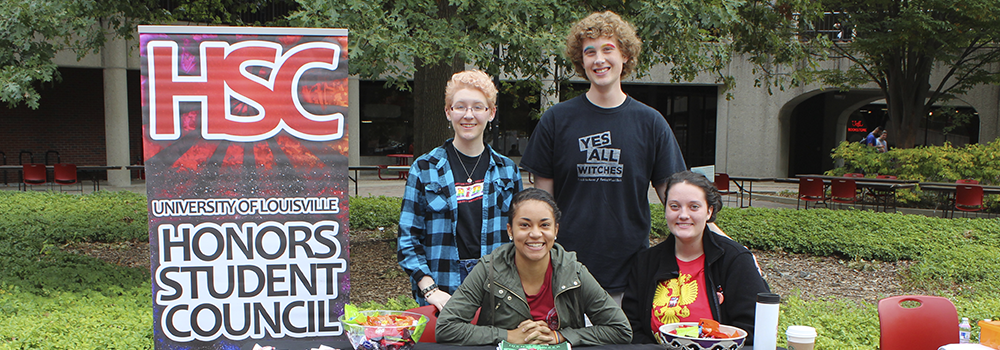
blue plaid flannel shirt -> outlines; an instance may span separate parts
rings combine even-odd
[[[458,205],[455,193],[455,182],[446,151],[451,142],[450,138],[445,144],[416,159],[411,166],[402,203],[399,225],[397,259],[400,266],[410,277],[412,290],[415,298],[421,305],[428,305],[417,288],[417,283],[424,275],[430,275],[441,290],[453,295],[461,283],[459,268],[459,256],[455,234]],[[487,144],[486,149],[490,152],[489,165],[484,181],[483,200],[483,222],[481,243],[481,255],[485,256],[507,241],[506,228],[509,206],[513,195],[522,189],[522,181],[518,167],[513,161],[494,151]]]

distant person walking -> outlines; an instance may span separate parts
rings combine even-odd
[[[880,136],[881,132],[881,127],[877,126],[872,132],[868,134],[864,141],[864,144],[874,147],[876,146],[876,141],[879,136]]]
[[[878,152],[881,153],[887,152],[888,148],[887,143],[887,130],[883,130],[880,135],[876,140],[876,146],[875,146]]]

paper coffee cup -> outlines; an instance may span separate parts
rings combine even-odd
[[[807,326],[789,326],[786,331],[786,333],[788,344],[788,350],[813,350],[815,339],[817,335],[815,328]]]

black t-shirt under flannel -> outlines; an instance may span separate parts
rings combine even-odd
[[[455,178],[455,187],[458,206],[458,213],[455,237],[460,259],[476,259],[481,257],[481,248],[483,217],[483,204],[482,200],[485,176],[489,165],[489,154],[483,154],[471,157],[461,153],[452,144],[448,153],[448,160]],[[471,174],[472,182],[468,181]]]

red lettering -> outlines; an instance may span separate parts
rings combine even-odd
[[[147,43],[150,113],[150,138],[156,140],[175,140],[181,136],[179,103],[194,102],[201,105],[201,132],[204,139],[250,142],[267,139],[283,130],[299,138],[314,141],[327,141],[339,139],[343,136],[344,117],[343,113],[315,114],[303,109],[302,102],[319,104],[325,106],[331,104],[346,105],[346,84],[320,83],[298,90],[299,80],[309,69],[337,70],[341,51],[337,44],[328,42],[307,42],[283,52],[279,43],[260,41],[249,41],[232,44],[216,41],[201,42],[196,75],[182,75],[178,66],[180,62],[177,42],[160,40]]]

